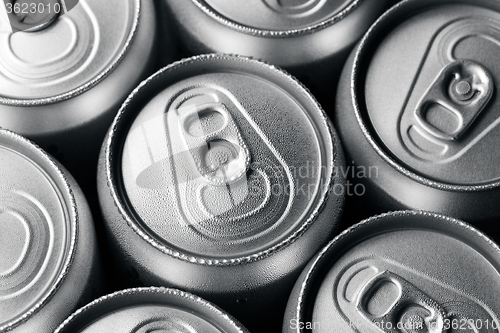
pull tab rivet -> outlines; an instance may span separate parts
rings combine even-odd
[[[464,96],[465,95],[469,94],[472,88],[471,87],[470,83],[466,81],[462,81],[457,84],[455,89],[456,89],[457,94]]]
[[[231,155],[231,152],[218,149],[219,150],[212,150],[208,152],[207,157],[208,163],[207,163],[212,169],[216,169],[222,166],[226,165],[233,159]]]
[[[416,315],[413,315],[408,318],[407,319],[405,323],[405,327],[409,333],[420,333],[427,332],[427,331],[424,318],[420,316]]]
[[[472,85],[468,80],[461,80],[452,84],[452,94],[453,96],[457,101],[464,102],[468,101],[473,98],[475,94],[474,93]]]

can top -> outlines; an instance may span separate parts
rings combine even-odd
[[[311,307],[312,317],[304,320],[316,324],[315,331],[328,332],[444,332],[459,325],[474,325],[474,330],[467,327],[467,331],[496,331],[499,326],[500,300],[497,293],[500,288],[500,248],[484,235],[467,224],[460,221],[432,213],[412,211],[403,211],[376,216],[352,227],[336,238],[316,257],[304,283],[301,297],[312,291],[315,295],[310,295],[309,302],[299,303],[299,313],[307,313],[303,307]]]
[[[217,333],[247,333],[246,329],[233,318],[214,305],[194,295],[176,289],[151,287],[147,288],[128,289],[111,294],[96,300],[74,313],[55,331],[56,333],[73,332],[89,333],[98,332],[173,332],[184,333],[196,332]]]
[[[497,186],[500,180],[500,151],[497,147],[500,130],[500,94],[500,68],[497,63],[500,50],[500,6],[490,1],[417,1],[409,0],[395,6],[380,19],[365,37],[358,52],[355,65],[359,70],[355,79],[359,85],[355,88],[358,101],[359,119],[368,123],[365,128],[374,138],[371,143],[382,147],[384,157],[391,162],[395,161],[420,177],[431,180],[431,185],[442,186],[433,182],[470,189]]]
[[[191,0],[203,11],[219,22],[232,28],[250,34],[270,37],[275,36],[288,36],[312,33],[316,31],[327,27],[341,20],[357,7],[364,0],[259,0],[255,1],[241,0],[226,1],[210,0]]]
[[[25,321],[47,303],[65,277],[74,256],[77,227],[76,205],[68,183],[62,172],[46,154],[32,143],[14,133],[0,129],[0,204],[0,276],[0,330],[14,327]]]
[[[318,103],[295,79],[273,66],[244,57],[214,54],[190,58],[167,67],[148,79],[129,98],[120,111],[111,128],[111,137],[106,150],[106,168],[114,200],[131,227],[153,246],[166,253],[187,261],[211,265],[228,265],[260,259],[293,242],[315,221],[325,200],[330,196],[335,169],[340,163],[333,145],[333,128]],[[114,151],[121,152],[115,162]]]
[[[48,6],[39,6],[37,10],[52,11],[60,11],[60,15],[50,24],[39,30],[4,33],[0,33],[0,94],[0,104],[22,106],[33,106],[53,103],[71,98],[84,92],[98,84],[116,67],[127,52],[136,33],[140,12],[140,0],[111,0],[107,1],[93,0],[82,0],[71,10],[64,13],[64,7],[58,1],[52,1]]]

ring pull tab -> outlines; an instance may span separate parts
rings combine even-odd
[[[248,149],[236,124],[223,103],[208,103],[203,105],[199,105],[183,112],[179,122],[180,132],[191,156],[195,162],[197,169],[201,176],[214,185],[225,185],[236,182],[244,176],[250,167],[250,154]]]
[[[388,271],[384,271],[371,278],[361,289],[356,300],[356,309],[362,316],[382,331],[389,333],[397,332],[410,333],[444,333],[444,321],[446,313],[443,307],[417,288],[399,276]]]
[[[472,61],[467,60],[465,61],[456,61],[444,68],[419,102],[414,114],[421,127],[430,134],[440,139],[447,140],[456,140],[460,138],[484,109],[492,96],[494,88],[493,80],[491,74],[481,65]]]
[[[37,0],[32,0],[31,2],[24,0],[6,0],[5,5],[9,4],[11,9],[9,14],[11,24],[15,30],[13,31],[37,32],[46,29],[56,21],[59,16],[63,14],[63,8],[65,8],[64,0],[51,0],[47,1]]]

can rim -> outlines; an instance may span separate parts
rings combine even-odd
[[[333,16],[323,21],[304,28],[284,30],[260,29],[247,26],[233,21],[217,12],[207,4],[204,4],[205,0],[191,0],[198,8],[215,20],[223,25],[240,32],[259,37],[283,38],[294,37],[304,35],[311,34],[329,27],[342,20],[357,8],[364,0],[350,0],[350,4],[345,8]]]
[[[136,8],[134,14],[134,18],[130,32],[121,51],[111,64],[110,64],[99,74],[86,83],[67,92],[50,97],[21,99],[2,97],[0,94],[0,105],[19,107],[33,107],[54,104],[60,102],[62,102],[80,95],[91,89],[97,85],[110,75],[118,66],[127,54],[131,47],[135,39],[139,25],[139,21],[141,16],[142,7],[141,0],[133,0],[136,4]]]
[[[169,297],[173,300],[178,299],[184,299],[191,303],[198,304],[206,311],[221,318],[235,328],[235,332],[242,333],[249,333],[247,329],[233,317],[214,304],[209,302],[202,298],[191,293],[183,291],[178,289],[162,287],[140,287],[138,288],[132,288],[119,291],[101,297],[79,309],[67,318],[53,333],[57,333],[64,332],[65,328],[73,322],[79,318],[77,317],[84,315],[95,308],[119,298],[144,294],[162,294]]]
[[[38,302],[37,302],[24,314],[20,317],[0,327],[0,332],[7,332],[12,330],[27,321],[45,306],[59,289],[68,275],[76,255],[76,245],[79,234],[79,222],[80,218],[77,207],[75,196],[68,178],[54,159],[33,142],[9,130],[0,128],[0,135],[21,144],[35,154],[38,159],[47,166],[52,169],[50,176],[53,179],[57,178],[60,183],[57,187],[65,201],[71,226],[71,237],[67,253],[62,266],[60,272],[54,282],[41,298]]]
[[[368,121],[364,119],[364,110],[359,100],[364,98],[357,92],[363,90],[359,87],[360,77],[364,77],[364,71],[361,69],[364,65],[371,57],[369,51],[373,44],[377,44],[377,38],[382,34],[387,27],[386,22],[398,17],[399,12],[404,10],[407,5],[415,3],[424,7],[428,6],[428,2],[423,4],[417,0],[403,0],[384,13],[370,28],[363,37],[355,51],[354,60],[350,73],[350,83],[351,99],[354,109],[354,113],[358,124],[365,138],[370,145],[383,160],[403,175],[419,183],[436,189],[445,191],[468,192],[476,192],[494,189],[500,186],[500,180],[490,182],[486,184],[474,185],[460,185],[447,183],[433,180],[410,170],[388,154],[378,143],[371,129],[368,125]],[[442,4],[451,3],[448,1],[442,1]]]
[[[354,233],[358,233],[384,219],[389,218],[419,217],[436,219],[443,223],[447,224],[451,227],[458,228],[466,232],[470,235],[474,235],[481,241],[488,245],[493,252],[500,258],[500,247],[489,237],[484,233],[465,222],[448,216],[428,211],[418,210],[404,210],[400,211],[393,211],[374,216],[364,220],[350,227],[338,235],[323,248],[311,261],[308,266],[305,276],[299,278],[297,282],[301,281],[300,289],[296,298],[296,307],[292,310],[294,318],[302,322],[310,321],[307,309],[315,297],[312,294],[315,287],[319,287],[319,285],[311,286],[314,282],[317,282],[322,276],[324,271],[321,269],[325,262],[343,239]],[[368,236],[351,243],[347,246],[342,247],[342,252],[338,255],[342,255],[366,239],[375,235],[371,234]],[[296,333],[305,333],[308,331],[303,328],[297,328]],[[291,295],[290,300],[295,295]]]
[[[232,54],[213,53],[189,57],[173,63],[161,69],[142,82],[128,97],[119,110],[110,128],[108,137],[104,143],[105,155],[105,160],[104,164],[107,184],[112,198],[121,216],[133,230],[137,234],[149,244],[163,253],[183,261],[208,266],[234,266],[257,261],[266,258],[287,247],[301,237],[317,219],[331,195],[328,190],[334,182],[336,177],[334,171],[327,179],[327,184],[321,192],[321,196],[314,205],[308,218],[287,237],[273,246],[250,255],[217,259],[184,253],[163,244],[154,237],[145,232],[136,222],[123,198],[117,186],[117,182],[120,182],[120,175],[115,173],[115,165],[120,159],[121,152],[119,130],[125,114],[130,113],[129,106],[139,93],[145,90],[158,79],[177,68],[185,66],[191,63],[223,59],[235,61],[249,62],[271,71],[285,79],[305,97],[317,111],[324,130],[325,141],[332,143],[331,156],[324,164],[335,166],[339,162],[338,139],[326,114],[317,100],[301,82],[282,69],[266,62],[252,57]],[[115,150],[120,152],[115,154]]]

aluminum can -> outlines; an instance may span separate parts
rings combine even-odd
[[[289,300],[282,332],[367,332],[403,332],[407,333],[422,332],[498,332],[500,325],[500,248],[486,236],[469,225],[458,220],[438,214],[420,211],[399,211],[373,217],[355,225],[338,236],[316,255],[299,277]]]
[[[334,129],[319,105],[300,83],[278,68],[249,58],[219,54],[212,54],[185,59],[161,70],[141,84],[126,101],[112,124],[101,153],[98,175],[99,199],[110,238],[124,271],[119,276],[133,276],[138,283],[182,288],[208,299],[232,314],[250,329],[261,322],[282,316],[288,295],[301,269],[322,245],[334,236],[344,201],[344,178],[335,171],[344,165],[343,154]]]
[[[215,333],[249,333],[239,322],[216,306],[195,295],[175,289],[150,287],[122,290],[96,300],[75,312],[57,329],[54,333],[74,333],[79,332],[83,333],[102,332],[171,332],[188,333],[192,332]]]
[[[92,218],[86,201],[80,189],[72,177],[56,162],[43,151],[25,138],[6,130],[0,130],[0,214],[0,332],[51,333],[76,309],[92,299],[99,290],[97,278],[99,273],[96,243]]]
[[[352,54],[344,70],[338,90],[335,118],[347,154],[358,168],[377,168],[377,177],[362,177],[356,180],[366,185],[366,195],[360,199],[359,205],[371,206],[371,213],[407,208],[434,211],[465,220],[482,228],[498,232],[500,189],[500,152],[497,148],[500,131],[500,110],[497,106],[500,100],[497,90],[500,86],[500,70],[497,59],[500,41],[500,3],[493,1],[419,1],[407,0],[398,4],[381,17],[372,27]]]
[[[265,60],[290,72],[306,85],[318,97],[333,98],[340,72],[349,52],[370,26],[389,6],[389,0],[342,0],[338,1],[316,0],[237,0],[227,1],[205,0],[164,0],[168,4],[179,41],[191,55],[213,52],[231,53],[254,57]]]
[[[152,0],[82,0],[66,13],[62,13],[40,29],[0,33],[0,126],[30,138],[64,164],[81,184],[94,183],[98,154],[107,130],[121,104],[136,85],[153,72],[152,61],[156,22]],[[74,4],[73,0],[65,2]],[[27,15],[20,12],[18,16]]]

